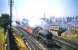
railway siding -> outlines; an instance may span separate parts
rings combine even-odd
[[[53,39],[55,39],[58,45],[60,43],[66,46],[68,46],[77,50],[78,50],[78,44],[72,41],[61,38],[63,37],[54,36]],[[62,46],[61,44],[60,46]]]

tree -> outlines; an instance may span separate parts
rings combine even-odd
[[[9,14],[2,14],[0,18],[0,26],[4,28],[4,33],[5,33],[7,28],[9,24]]]

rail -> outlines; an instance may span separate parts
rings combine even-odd
[[[69,40],[67,40],[61,37],[55,36],[52,38],[57,42],[59,42],[65,45],[73,48],[77,50],[78,50],[78,44]]]

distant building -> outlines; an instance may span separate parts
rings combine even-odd
[[[69,30],[72,29],[78,29],[78,20],[74,20],[70,22],[67,24],[67,26]]]

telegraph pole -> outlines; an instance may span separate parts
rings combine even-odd
[[[12,0],[9,0],[10,4],[9,6],[10,10],[10,15],[9,19],[8,32],[8,50],[13,50],[13,41],[12,28],[12,8],[13,4]]]
[[[14,1],[10,0],[10,28],[11,30],[12,22],[12,12],[13,2]]]

